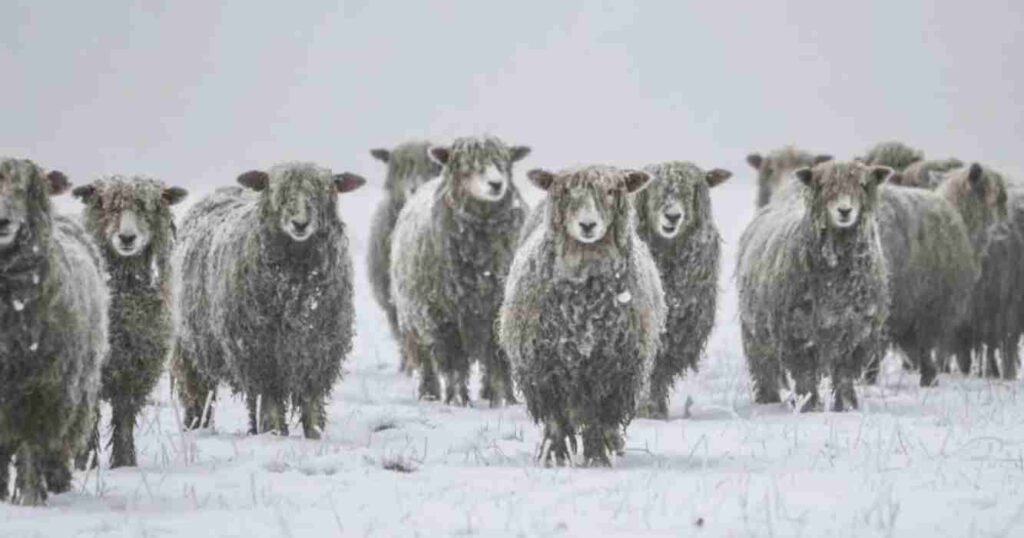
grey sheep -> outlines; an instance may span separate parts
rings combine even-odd
[[[397,339],[399,335],[397,313],[390,294],[391,239],[396,222],[401,210],[419,187],[440,174],[441,165],[429,157],[428,150],[431,143],[424,141],[414,141],[401,144],[393,149],[373,149],[370,154],[387,165],[387,176],[384,184],[385,196],[378,206],[372,218],[367,258],[368,274],[374,297],[386,314],[393,336]],[[411,371],[403,361],[399,370]]]
[[[163,371],[172,338],[170,299],[171,256],[174,242],[174,223],[170,207],[184,199],[188,192],[178,187],[169,187],[157,180],[143,177],[110,176],[75,188],[72,193],[85,204],[84,221],[86,229],[100,248],[108,271],[111,296],[109,315],[110,357],[103,369],[101,397],[112,406],[111,467],[135,466],[134,427],[138,415]]]
[[[442,176],[423,185],[400,213],[392,241],[391,266],[392,296],[397,310],[404,363],[420,367],[419,397],[428,400],[440,399],[440,374],[445,380],[445,402],[469,405],[468,380],[471,363],[474,359],[482,362],[484,379],[481,395],[494,406],[515,401],[507,359],[495,341],[494,326],[525,210],[519,193],[512,181],[512,166],[531,151],[525,146],[510,146],[495,137],[459,137],[451,146],[430,148],[430,155],[443,165]]]
[[[50,197],[64,193],[70,186],[65,176],[57,171],[46,172],[30,160],[7,158],[0,160],[0,344],[0,499],[7,498],[10,460],[15,457],[17,471],[15,502],[26,505],[44,504],[48,492],[61,493],[71,489],[70,458],[83,450],[94,423],[96,402],[100,388],[100,372],[108,353],[108,293],[101,254],[84,229],[73,220],[52,214]]]
[[[973,288],[979,276],[979,257],[961,215],[947,200],[930,191],[887,184],[881,188],[877,217],[883,250],[889,271],[890,311],[887,328],[891,343],[903,350],[912,364],[921,367],[920,386],[934,385],[937,370],[932,357],[933,350],[945,357],[953,348],[954,342],[951,336],[963,321]],[[874,382],[877,376],[877,360],[874,356],[866,371],[868,382]]]
[[[638,193],[635,200],[638,235],[647,245],[659,270],[668,310],[665,330],[650,380],[650,397],[644,408],[644,415],[667,419],[669,393],[675,380],[689,370],[696,371],[715,320],[721,239],[711,213],[710,189],[731,178],[731,172],[723,169],[704,170],[692,163],[675,161],[645,167],[644,171],[653,176],[650,186]]]
[[[758,172],[758,184],[757,207],[763,207],[769,203],[773,191],[789,180],[793,172],[799,168],[810,167],[820,163],[832,160],[832,156],[827,154],[814,154],[797,148],[793,146],[786,146],[763,155],[756,153],[749,154],[746,159],[748,164]]]
[[[941,181],[945,173],[963,166],[963,162],[954,158],[940,160],[922,160],[915,162],[899,172],[893,174],[888,182],[907,187],[912,187],[932,189],[936,188]]]
[[[535,169],[528,174],[534,184],[548,193],[547,202],[533,211],[542,213],[542,222],[519,248],[508,277],[499,322],[499,341],[509,357],[532,418],[545,430],[539,457],[543,463],[566,463],[577,447],[576,436],[582,434],[584,460],[591,465],[610,465],[610,452],[622,450],[621,430],[629,424],[645,394],[665,323],[666,307],[658,270],[647,247],[636,233],[631,196],[645,187],[651,179],[648,173],[598,165],[555,173]]]
[[[300,410],[302,429],[306,438],[319,438],[326,421],[324,403],[352,346],[354,317],[351,261],[346,226],[338,215],[337,194],[353,191],[366,182],[361,177],[349,173],[336,174],[312,163],[279,163],[267,171],[248,171],[237,178],[242,187],[224,187],[197,203],[183,220],[173,271],[176,294],[177,335],[172,364],[185,412],[186,427],[207,426],[206,401],[214,398],[217,381],[226,380],[234,391],[246,394],[250,433],[288,433],[287,408],[289,403]]]
[[[864,156],[856,159],[868,165],[875,165],[886,166],[893,169],[895,173],[901,172],[912,164],[924,159],[924,155],[922,151],[911,147],[899,141],[885,141],[877,144],[871,147]]]
[[[853,383],[871,358],[880,354],[885,346],[884,330],[889,310],[888,278],[876,222],[879,186],[892,172],[891,168],[850,163],[828,162],[794,172],[798,181],[788,183],[769,205],[759,211],[740,238],[737,273],[743,346],[755,386],[755,402],[764,403],[777,402],[785,370],[795,379],[795,393],[807,398],[803,410],[819,409],[818,383],[822,374],[831,375],[835,410],[856,408],[857,401]]]

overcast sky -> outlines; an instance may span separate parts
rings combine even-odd
[[[31,157],[46,167],[63,169],[78,184],[103,173],[146,173],[193,189],[231,183],[240,172],[285,160],[311,160],[380,181],[382,169],[366,151],[414,137],[447,138],[486,131],[535,149],[517,175],[534,166],[558,167],[588,162],[633,165],[674,158],[733,169],[739,182],[751,180],[743,155],[789,143],[849,158],[877,140],[898,138],[925,149],[928,155],[986,161],[1015,173],[1024,170],[1024,6],[1019,0],[918,2],[889,0],[844,2],[648,2],[629,8],[626,2],[514,1],[417,2],[407,1],[311,2],[117,1],[86,2],[5,0],[0,6],[0,154]]]

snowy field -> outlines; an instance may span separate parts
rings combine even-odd
[[[73,492],[51,498],[47,508],[0,507],[0,537],[112,536],[186,537],[433,536],[971,536],[1024,536],[1024,396],[1020,384],[944,375],[937,389],[920,390],[916,374],[902,372],[897,359],[889,357],[883,382],[879,387],[859,387],[860,412],[797,415],[784,405],[753,405],[739,338],[732,270],[737,239],[753,210],[752,180],[747,170],[734,170],[738,176],[714,191],[714,209],[726,243],[719,317],[701,372],[676,386],[669,421],[635,420],[628,431],[627,452],[611,469],[541,468],[533,461],[540,433],[520,405],[494,411],[480,404],[468,409],[416,401],[416,381],[397,373],[397,352],[363,275],[369,209],[378,201],[377,178],[365,190],[343,198],[342,209],[356,246],[358,339],[329,407],[325,439],[311,442],[299,437],[247,436],[244,403],[222,391],[214,431],[181,433],[177,408],[165,377],[144,413],[137,431],[140,468],[109,470],[105,465],[98,472],[76,473]],[[689,418],[684,418],[687,397],[693,399]]]

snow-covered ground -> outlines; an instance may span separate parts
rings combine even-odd
[[[731,278],[736,240],[752,213],[753,192],[744,173],[714,192],[715,212],[726,242],[719,319],[701,372],[676,386],[670,421],[635,420],[628,431],[627,453],[612,469],[542,468],[533,461],[540,434],[520,404],[506,409],[458,408],[417,401],[415,381],[397,373],[397,352],[362,273],[369,211],[378,199],[373,188],[343,198],[343,211],[356,243],[358,340],[328,410],[328,427],[323,441],[305,441],[294,427],[292,437],[247,436],[243,402],[222,392],[214,432],[181,433],[178,412],[165,377],[138,427],[139,468],[76,473],[74,492],[52,497],[47,508],[0,507],[0,536],[303,537],[337,535],[404,536],[638,536],[1024,536],[1024,395],[1020,384],[944,375],[937,389],[920,390],[916,374],[904,373],[892,357],[880,387],[859,387],[861,411],[796,415],[784,405],[752,406],[736,321],[736,300]],[[683,418],[686,397],[692,398],[691,418]]]

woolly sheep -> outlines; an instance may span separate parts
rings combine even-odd
[[[338,215],[337,194],[353,191],[366,182],[360,177],[349,173],[337,174],[313,164],[291,162],[274,166],[267,171],[248,171],[237,178],[242,187],[222,188],[193,206],[183,221],[174,266],[178,331],[173,360],[187,427],[208,425],[210,416],[203,419],[207,397],[214,395],[217,381],[224,380],[246,396],[251,433],[273,432],[288,435],[286,408],[289,403],[299,409],[304,436],[317,439],[325,425],[324,402],[353,343],[352,271],[346,227]]]
[[[13,456],[17,462],[16,502],[27,505],[44,504],[48,490],[57,494],[71,487],[70,457],[82,450],[93,425],[96,401],[100,387],[100,372],[108,352],[107,314],[108,296],[101,255],[83,228],[74,221],[52,214],[50,198],[66,191],[70,186],[65,176],[57,171],[45,172],[30,160],[7,158],[0,160],[0,328],[0,442],[0,500],[8,494],[8,469]]]
[[[402,208],[420,186],[440,174],[441,166],[428,155],[430,143],[425,141],[414,141],[402,144],[391,150],[383,149],[370,150],[373,156],[387,165],[387,177],[384,185],[385,196],[378,206],[372,218],[368,254],[367,253],[368,274],[375,299],[385,312],[393,335],[397,339],[399,335],[397,315],[390,293],[390,262],[391,240],[395,224]],[[400,369],[409,372],[407,365],[403,362]]]
[[[112,411],[111,467],[136,466],[133,432],[137,416],[162,373],[172,338],[172,323],[170,309],[170,262],[174,239],[174,225],[170,207],[184,199],[188,192],[178,187],[169,187],[157,180],[141,177],[110,176],[73,189],[73,195],[85,203],[84,224],[103,255],[108,272],[111,297],[109,313],[110,357],[102,371],[101,397],[111,403]]]
[[[419,394],[422,399],[435,400],[440,398],[439,372],[445,379],[445,402],[469,405],[468,378],[472,359],[482,361],[484,375],[482,397],[490,400],[492,406],[515,401],[507,359],[495,341],[494,326],[517,236],[524,217],[524,204],[512,180],[512,165],[529,154],[529,147],[508,145],[495,137],[458,138],[451,146],[430,148],[430,154],[443,168],[442,176],[423,185],[406,205],[399,216],[392,241],[391,266],[392,296],[397,310],[405,364],[419,365],[421,372]]]
[[[899,173],[915,162],[923,160],[924,156],[922,151],[911,147],[899,141],[885,141],[877,144],[871,147],[864,156],[856,159],[868,165],[875,165],[886,166],[893,169],[895,173]]]
[[[832,156],[827,154],[814,154],[797,148],[793,146],[786,146],[763,155],[756,153],[749,154],[746,159],[748,164],[758,172],[758,190],[757,207],[762,207],[768,204],[771,198],[772,192],[789,179],[792,174],[796,169],[813,166],[820,163],[832,160]]]
[[[891,168],[850,163],[828,162],[794,172],[799,181],[788,184],[772,203],[758,213],[741,236],[737,270],[743,345],[755,386],[757,403],[779,402],[779,387],[786,369],[794,378],[796,393],[807,398],[803,410],[819,409],[818,384],[822,372],[831,375],[836,411],[858,406],[853,384],[869,359],[881,353],[885,346],[884,327],[888,316],[889,298],[885,259],[879,242],[875,212],[877,207],[879,186],[892,172]]]
[[[908,187],[935,189],[941,181],[944,173],[961,167],[965,164],[957,159],[952,158],[943,160],[923,160],[915,162],[899,172],[893,174],[888,182],[895,184]]]
[[[576,448],[576,433],[582,433],[584,460],[591,465],[610,465],[610,451],[622,450],[620,430],[628,425],[645,393],[665,322],[666,308],[658,270],[649,251],[636,232],[630,195],[642,190],[651,178],[646,172],[591,166],[554,174],[540,169],[529,172],[529,179],[548,194],[547,202],[533,211],[543,213],[542,222],[518,249],[507,283],[499,321],[499,341],[509,357],[532,418],[545,429],[540,458],[543,463],[566,463]]]
[[[653,176],[650,186],[638,193],[635,200],[638,235],[647,245],[659,270],[668,310],[665,329],[650,381],[650,397],[643,411],[647,416],[667,418],[669,392],[675,379],[690,369],[695,371],[714,323],[718,290],[719,261],[721,239],[711,213],[710,189],[729,179],[732,173],[723,169],[703,170],[692,163],[676,161],[645,167],[644,171]]]

